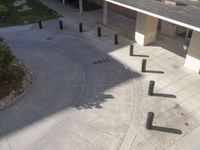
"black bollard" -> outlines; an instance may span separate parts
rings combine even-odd
[[[115,45],[119,44],[118,43],[118,34],[115,34]]]
[[[59,22],[60,29],[63,30],[63,24],[61,19]]]
[[[43,28],[42,23],[42,21],[39,21],[38,24],[39,24],[39,28],[42,29]]]
[[[153,96],[154,91],[155,81],[151,80],[149,83],[148,95],[151,96]]]
[[[147,61],[146,59],[142,59],[142,63],[141,72],[145,72],[146,71],[146,67]]]
[[[98,27],[98,37],[101,37],[101,27]]]
[[[153,127],[152,123],[153,125],[154,113],[152,112],[148,112],[147,116],[146,127],[146,128],[150,130],[151,128],[152,130],[152,125]]]
[[[83,27],[82,23],[79,23],[79,32],[83,32]]]
[[[128,55],[133,56],[134,56],[134,45],[130,45],[130,54]]]

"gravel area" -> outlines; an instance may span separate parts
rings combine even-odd
[[[12,90],[9,95],[5,97],[2,99],[0,99],[0,110],[5,108],[13,104],[18,100],[20,100],[17,97],[22,94],[25,90],[31,86],[32,82],[32,74],[31,70],[27,65],[20,62],[18,62],[18,65],[21,65],[25,73],[24,77],[23,78],[23,82],[22,80],[21,84],[17,90]]]

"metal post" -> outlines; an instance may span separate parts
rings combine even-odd
[[[83,0],[79,0],[79,12],[82,13],[83,13]]]
[[[151,96],[153,96],[154,91],[155,81],[151,80],[149,83],[148,95]]]
[[[146,67],[147,61],[146,59],[142,59],[142,63],[141,72],[145,72],[146,71]]]
[[[151,128],[152,130],[152,125],[153,127],[152,123],[153,125],[154,113],[152,112],[148,112],[147,116],[146,127],[146,128],[150,130]]]
[[[83,27],[82,23],[79,23],[79,31],[82,32],[83,32]]]
[[[101,27],[98,27],[98,37],[101,37]]]
[[[63,30],[63,24],[61,19],[59,22],[60,29]]]
[[[103,24],[106,25],[108,21],[108,2],[104,0],[103,9]]]
[[[115,45],[119,44],[118,43],[118,36],[119,35],[115,34]]]
[[[134,56],[134,45],[130,45],[130,51],[129,55],[132,56]]]
[[[38,23],[39,24],[39,28],[42,29],[43,28],[41,19]]]
[[[190,29],[187,28],[186,31],[185,39],[188,39]]]

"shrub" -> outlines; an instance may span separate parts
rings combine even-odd
[[[0,16],[4,16],[8,15],[9,12],[7,7],[5,6],[0,4]]]
[[[0,38],[0,77],[2,77],[4,73],[6,73],[8,71],[12,64],[15,58],[10,50],[10,48],[4,43],[2,38]]]
[[[21,85],[21,83],[25,74],[25,73],[22,66],[18,63],[16,62],[18,62],[12,53],[10,49],[4,42],[2,38],[0,38],[0,99],[8,95],[13,90],[18,89]]]

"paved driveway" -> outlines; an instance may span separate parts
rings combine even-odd
[[[137,72],[130,71],[126,65],[120,63],[113,58],[97,49],[97,48],[89,44],[90,43],[77,35],[80,33],[75,33],[70,31],[65,34],[57,30],[52,31],[33,29],[31,27],[24,31],[14,29],[12,32],[7,32],[2,34],[13,50],[16,56],[28,64],[32,68],[34,81],[33,84],[19,99],[18,103],[0,112],[0,149],[3,150],[92,150],[115,150],[119,148],[125,137],[133,119],[135,102],[134,93],[136,88],[135,85],[136,79],[140,76]],[[137,88],[141,86],[138,83]]]

